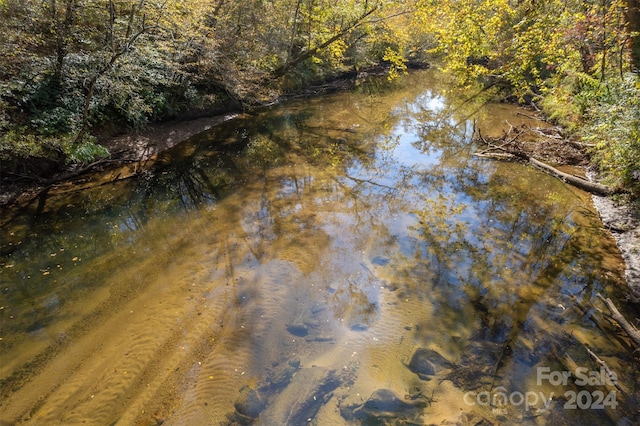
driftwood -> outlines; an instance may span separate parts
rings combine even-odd
[[[572,145],[578,148],[583,149],[591,149],[596,147],[596,144],[592,144],[575,141],[569,139],[569,140],[565,141]]]
[[[615,193],[613,189],[607,186],[571,175],[563,172],[547,164],[540,161],[533,157],[529,157],[529,162],[536,167],[557,177],[570,184],[593,194],[605,196]]]
[[[502,159],[507,160],[514,159],[518,158],[514,155],[509,153],[493,153],[482,152],[478,153],[474,153],[474,157],[475,156],[483,158]]]
[[[574,306],[580,311],[580,315],[587,319],[591,320],[603,333],[611,335],[618,338],[621,343],[626,347],[628,346],[632,351],[634,345],[629,345],[628,340],[622,337],[622,333],[618,333],[617,327],[615,333],[612,329],[612,322],[609,318],[609,315],[604,312],[600,309],[595,308],[593,304],[589,301],[592,299],[583,299],[581,303],[574,296]]]
[[[604,369],[608,378],[612,379],[617,377],[615,373],[610,369],[607,363],[603,360],[596,354],[586,345],[584,345],[587,352],[592,359],[599,365]],[[619,384],[617,380],[612,380],[614,386],[617,390],[621,392],[622,395],[626,396],[626,392],[624,390]]]
[[[533,157],[526,157],[526,160],[535,167],[543,171],[553,175],[570,184],[576,187],[596,195],[606,196],[614,194],[616,191],[610,187],[597,183],[589,181],[583,178],[565,173]],[[473,155],[483,158],[490,158],[504,160],[512,160],[524,157],[509,153],[494,153],[480,152]]]
[[[579,364],[560,346],[556,346],[554,352],[556,359],[559,361],[566,371],[575,372],[583,366]],[[620,424],[621,419],[625,417],[626,409],[619,407],[612,407],[605,403],[603,411],[606,416],[610,419],[612,424]],[[611,390],[616,389],[621,395],[625,396],[625,400],[615,402],[624,404],[627,394],[621,386],[616,381],[613,388],[606,382],[607,389]],[[591,357],[597,356],[587,347],[582,343]],[[607,367],[604,371],[610,372]],[[611,378],[615,376],[607,376]],[[598,362],[595,358],[594,361]]]
[[[528,162],[535,167],[545,172],[555,176],[567,183],[593,194],[604,196],[612,195],[617,192],[615,189],[586,179],[563,172],[535,157],[532,153],[530,149],[525,149],[526,144],[519,140],[524,135],[528,133],[533,134],[547,138],[547,141],[553,140],[555,144],[569,143],[563,139],[560,134],[550,134],[550,129],[532,129],[526,126],[517,128],[508,122],[509,129],[501,138],[486,138],[478,131],[479,139],[489,148],[481,152],[475,154],[476,156],[503,159],[520,159]],[[574,147],[580,143],[570,143]],[[586,148],[582,145],[582,149]]]
[[[620,326],[631,339],[633,342],[637,350],[640,350],[640,331],[633,325],[627,321],[625,317],[621,314],[615,305],[610,298],[605,298],[599,294],[597,295],[607,307],[611,313],[611,316]]]

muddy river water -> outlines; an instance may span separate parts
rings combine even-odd
[[[286,103],[249,116],[239,116],[162,154],[142,176],[40,198],[3,214],[0,268],[0,424],[85,425],[216,425],[239,424],[281,425],[520,424],[614,424],[632,415],[629,402],[638,383],[630,349],[610,324],[595,321],[600,294],[613,299],[624,312],[622,263],[614,242],[603,228],[588,195],[525,165],[474,157],[473,124],[489,134],[524,119],[513,106],[491,105],[476,109],[433,71],[422,71],[389,83],[385,78],[361,81],[353,90]],[[606,363],[607,371],[589,355],[589,350]]]

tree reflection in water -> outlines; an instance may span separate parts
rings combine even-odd
[[[86,318],[109,325],[130,300],[143,299],[135,309],[154,319],[154,337],[170,343],[137,353],[144,371],[169,372],[174,387],[148,405],[147,412],[168,410],[196,423],[212,414],[226,419],[241,391],[278,404],[278,393],[294,375],[287,366],[312,364],[346,373],[354,385],[336,387],[333,409],[364,403],[358,392],[383,396],[451,393],[502,386],[525,392],[537,365],[558,365],[560,348],[579,360],[583,345],[603,338],[570,307],[612,288],[619,273],[598,223],[580,194],[522,165],[474,159],[472,112],[478,123],[497,123],[490,106],[478,111],[479,97],[463,101],[426,73],[388,84],[384,80],[361,84],[354,92],[291,103],[229,121],[161,155],[144,176],[27,206],[2,233],[13,246],[5,245],[1,281],[15,320],[3,330],[5,341],[13,342],[1,355],[15,360],[3,394],[10,395],[29,377],[44,374],[55,355],[92,331]],[[405,366],[417,347],[438,349],[453,366],[436,380],[422,381]],[[143,357],[171,346],[182,347],[191,363]],[[65,329],[70,337],[51,350],[55,335],[35,338],[32,332],[66,327],[64,320],[77,325]],[[16,349],[24,343],[46,361],[32,368],[30,354]],[[77,302],[85,297],[97,306],[84,315]],[[160,387],[166,385],[142,374],[135,379]],[[624,354],[619,341],[599,345]],[[45,400],[49,414],[59,412],[54,400]],[[148,328],[133,329],[131,339],[148,332]],[[119,336],[125,346],[134,345],[128,334]],[[420,409],[433,414],[430,404],[420,404]],[[459,412],[460,401],[447,402]],[[574,333],[569,340],[559,329]],[[114,408],[106,398],[100,406]],[[510,413],[511,421],[524,413]],[[156,310],[144,310],[153,302]]]

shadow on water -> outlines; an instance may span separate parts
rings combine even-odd
[[[473,120],[491,131],[506,119],[515,120],[515,108],[477,104],[452,91],[442,77],[429,70],[390,83],[383,79],[362,81],[353,91],[290,103],[227,122],[163,153],[153,167],[138,178],[41,199],[22,207],[2,229],[0,368],[3,422],[170,424],[298,424],[301,420],[327,424],[427,424],[447,422],[497,424],[610,424],[634,420],[637,382],[631,349],[609,324],[597,322],[598,292],[620,300],[621,266],[613,241],[605,234],[587,196],[523,165],[473,158]],[[555,383],[539,371],[601,371],[587,349],[601,357],[618,376],[617,388],[609,383]],[[601,392],[605,403],[588,410]]]

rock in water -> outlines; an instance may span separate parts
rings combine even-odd
[[[318,367],[300,369],[295,375],[288,386],[277,396],[272,400],[257,421],[257,425],[303,425],[308,423],[309,419],[313,419],[321,408],[332,396],[335,389],[340,385],[342,380],[336,371]]]
[[[418,348],[414,354],[408,366],[411,371],[419,376],[423,380],[428,380],[439,371],[444,368],[452,368],[452,364],[437,352],[433,350],[424,348]]]
[[[341,414],[345,419],[351,422],[356,421],[363,424],[388,424],[384,420],[392,419],[396,421],[398,420],[411,421],[419,417],[422,413],[428,402],[422,400],[418,401],[404,401],[391,390],[387,389],[377,389],[365,403],[361,405],[349,406],[340,408]]]
[[[364,409],[370,412],[391,416],[395,416],[403,413],[416,411],[417,405],[423,408],[426,404],[413,403],[415,404],[408,403],[399,398],[394,392],[388,389],[379,389],[374,392],[364,405]]]
[[[245,386],[240,390],[240,394],[234,405],[235,409],[234,418],[235,422],[241,424],[252,424],[261,414],[267,405],[270,399],[275,398],[279,391],[285,388],[293,378],[300,365],[299,359],[292,359],[288,363],[276,365],[266,378],[257,386]]]
[[[291,325],[287,325],[287,331],[293,335],[296,336],[300,337],[304,337],[308,335],[309,331],[307,327],[303,324],[289,324]]]
[[[267,402],[263,394],[258,390],[246,387],[241,390],[240,396],[236,401],[234,405],[235,407],[237,419],[241,424],[248,424],[253,422],[253,420],[257,418],[265,407]]]
[[[371,261],[372,264],[380,266],[386,266],[391,260],[391,259],[385,256],[375,256]]]

